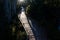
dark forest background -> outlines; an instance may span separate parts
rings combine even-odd
[[[47,28],[48,32],[48,35],[47,33],[48,37],[49,38],[53,40],[59,40],[60,38],[60,28],[59,30],[60,24],[60,1],[58,0],[47,0],[49,1],[43,0],[34,0],[36,1],[32,1],[31,5],[30,3],[31,7],[30,5],[30,10],[28,12],[29,17],[33,18],[34,20],[38,21],[41,26]],[[15,12],[19,10],[15,9],[18,7],[16,5],[12,5],[14,2],[14,0],[13,1],[11,0],[9,2],[9,4],[7,0],[0,0],[0,39],[4,40],[5,39],[11,40],[10,39],[12,38],[7,37],[11,35],[10,32],[11,34],[10,29],[10,25],[12,25],[12,24],[16,26],[17,26],[19,21],[17,17],[17,12]],[[16,3],[16,2],[15,1],[15,3]]]

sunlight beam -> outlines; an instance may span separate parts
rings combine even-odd
[[[24,2],[24,0],[17,0],[20,2]]]

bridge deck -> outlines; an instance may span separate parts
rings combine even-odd
[[[29,24],[27,18],[25,14],[25,12],[21,12],[18,16],[18,17],[22,24],[28,36],[29,40],[35,40],[35,37]]]

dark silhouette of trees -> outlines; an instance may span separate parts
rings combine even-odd
[[[58,25],[60,25],[60,21],[59,18],[60,20],[59,12],[60,14],[59,10],[60,12],[59,8],[60,10],[59,1],[55,0],[51,1],[53,0],[48,1],[50,0],[47,1],[43,0],[35,0],[35,2],[31,3],[31,7],[28,13],[29,13],[30,17],[38,21],[42,27],[43,27],[47,28],[48,32],[48,37],[52,39],[52,38],[57,40],[59,39],[60,37],[60,36],[58,36],[56,35],[60,35],[57,29]],[[55,38],[54,37],[54,36],[57,36]],[[58,39],[57,37],[58,37],[59,37]],[[55,2],[56,2],[56,3],[55,4]],[[54,34],[54,35],[53,36],[53,34]]]

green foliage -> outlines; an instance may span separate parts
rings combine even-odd
[[[13,21],[15,22],[11,24],[10,27],[10,35],[9,35],[11,39],[14,40],[14,39],[17,40],[25,40],[27,36],[27,35],[21,23],[17,20],[18,21]],[[11,37],[12,37],[13,38],[11,38]]]

